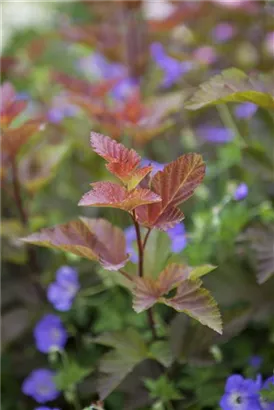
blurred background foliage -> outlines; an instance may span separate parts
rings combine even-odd
[[[21,145],[16,157],[17,174],[27,220],[23,219],[14,194],[13,174],[4,151],[1,170],[2,188],[2,402],[3,410],[35,408],[34,402],[21,393],[22,382],[33,369],[50,365],[58,371],[57,382],[64,395],[56,400],[55,406],[63,409],[84,408],[97,400],[99,369],[104,370],[106,355],[112,353],[111,360],[120,364],[117,371],[125,372],[125,379],[104,403],[105,409],[217,409],[226,378],[235,371],[254,378],[258,370],[265,376],[272,375],[274,358],[274,281],[273,277],[274,221],[273,201],[274,197],[274,116],[273,106],[263,106],[261,98],[253,105],[249,95],[231,102],[221,100],[220,104],[191,109],[194,96],[203,104],[196,87],[228,68],[235,67],[248,74],[251,82],[247,88],[274,95],[274,9],[271,1],[198,2],[94,1],[29,3],[31,2],[3,2],[2,82],[11,82],[18,99],[28,100],[27,108],[11,124],[15,128],[30,119],[39,118],[40,128]],[[186,247],[172,256],[170,236],[163,232],[154,232],[148,243],[145,267],[158,273],[169,260],[191,265],[210,264],[218,267],[205,278],[206,285],[218,302],[224,319],[224,334],[220,336],[185,316],[161,305],[155,309],[160,341],[151,343],[145,315],[133,313],[129,294],[120,285],[115,273],[104,271],[95,264],[72,255],[39,248],[33,250],[26,248],[19,238],[43,227],[65,222],[78,216],[104,217],[125,230],[131,223],[127,213],[101,208],[78,208],[77,204],[91,182],[111,179],[103,162],[89,147],[90,130],[106,134],[135,149],[148,160],[164,164],[187,152],[200,152],[207,165],[206,178],[193,197],[183,205]],[[68,360],[62,369],[59,357],[42,355],[34,347],[33,327],[43,314],[54,310],[46,299],[46,288],[54,281],[56,269],[66,264],[77,269],[81,286],[70,311],[60,313],[69,335],[66,349]],[[131,81],[121,99],[114,95],[108,81],[117,77]],[[99,337],[106,332],[117,332],[124,343],[106,342]],[[106,74],[98,73],[103,67],[92,58],[98,53],[107,60]],[[261,357],[260,370],[250,363],[253,356]],[[133,354],[132,340],[144,349]],[[227,87],[235,92],[234,77]],[[118,71],[112,72],[114,64],[120,64]],[[133,362],[123,363],[127,354]],[[75,404],[76,391],[81,404]],[[130,262],[129,270],[135,269],[135,264]],[[116,366],[112,370],[117,378]]]

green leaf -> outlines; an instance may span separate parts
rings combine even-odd
[[[149,390],[151,398],[160,399],[165,403],[171,400],[179,400],[183,397],[182,396],[178,390],[177,390],[172,381],[169,380],[166,375],[162,375],[156,380],[150,379],[146,379],[145,378],[144,383],[146,387]]]
[[[274,385],[273,383],[269,383],[268,387],[266,389],[262,389],[260,392],[263,399],[270,402],[274,402]]]
[[[212,265],[208,264],[204,264],[206,265],[203,265],[195,267],[190,267],[190,271],[189,278],[193,280],[196,279],[197,279],[205,275],[213,270],[217,268],[217,266]]]
[[[171,244],[169,237],[166,233],[158,230],[152,230],[148,239],[146,247],[146,251],[144,257],[144,276],[149,277],[156,278],[159,272],[161,272],[164,268],[171,252],[170,244]]]
[[[209,105],[230,102],[244,102],[246,101],[254,103],[261,107],[270,109],[274,107],[274,92],[273,85],[269,84],[269,86],[256,78],[250,77],[240,70],[232,68],[223,71],[206,82],[200,85],[189,101],[185,103],[185,108],[192,110],[199,109]]]
[[[135,329],[130,328],[123,332],[106,333],[94,339],[95,343],[101,344],[112,347],[114,349],[105,354],[100,361],[99,368],[104,375],[100,377],[98,384],[98,389],[101,401],[105,399],[122,381],[134,368],[135,366],[148,357],[148,350],[141,336]]]
[[[166,341],[160,340],[162,341],[156,341],[151,345],[150,350],[150,357],[156,360],[164,366],[167,367],[171,366],[171,365],[173,361],[173,357],[171,349],[169,343]]]
[[[80,366],[77,362],[69,360],[66,364],[62,369],[58,371],[57,375],[55,377],[55,381],[58,388],[59,389],[63,391],[67,390],[79,383],[89,374],[94,370],[91,368],[84,368]]]

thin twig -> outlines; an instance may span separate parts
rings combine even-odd
[[[129,280],[132,281],[132,278],[128,273],[121,269],[119,269],[119,272],[125,277]]]
[[[148,228],[148,230],[145,236],[143,243],[143,251],[144,251],[147,241],[151,232],[151,228]]]
[[[151,308],[147,310],[147,313],[149,325],[151,329],[152,335],[154,340],[157,340],[156,326],[155,322],[152,308]]]
[[[136,232],[137,241],[139,257],[138,259],[139,275],[141,278],[143,275],[143,247],[140,229],[140,227],[135,217],[135,211],[133,211],[133,213],[132,217]]]

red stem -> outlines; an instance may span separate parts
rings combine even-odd
[[[139,265],[138,263],[139,269],[139,277],[143,277],[143,269],[144,253],[144,249],[148,239],[151,229],[150,228],[147,232],[143,244],[142,241],[140,227],[136,219],[135,212],[134,210],[133,213],[132,217],[136,232],[137,241],[139,258],[138,257]],[[154,318],[152,308],[151,308],[147,310],[148,321],[151,331],[153,339],[156,340],[157,338],[156,327]]]
[[[133,211],[133,215],[132,217],[136,232],[137,241],[139,257],[138,260],[139,272],[139,276],[142,277],[143,275],[143,247],[140,230],[140,227],[135,217],[135,211]]]

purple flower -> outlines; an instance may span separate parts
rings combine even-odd
[[[56,281],[49,285],[47,293],[48,300],[52,303],[55,308],[60,311],[67,311],[70,309],[74,299],[80,287],[77,271],[71,267],[67,266],[63,266],[57,270],[56,275]]]
[[[239,104],[235,107],[234,112],[235,116],[239,118],[240,119],[246,119],[250,118],[254,115],[258,108],[259,107],[255,104],[250,102],[247,102]]]
[[[258,369],[261,365],[263,360],[261,356],[256,355],[249,357],[249,365],[255,369]]]
[[[187,240],[185,231],[185,227],[183,223],[179,223],[174,227],[166,231],[168,235],[171,240],[171,248],[174,253],[179,253],[185,248],[187,244]]]
[[[60,410],[56,408],[51,408],[44,406],[39,406],[41,407],[37,407],[33,410]]]
[[[236,201],[238,201],[242,200],[246,198],[248,194],[248,186],[244,183],[242,183],[238,185],[234,192],[233,196]]]
[[[171,87],[174,84],[185,74],[190,71],[193,67],[193,63],[189,61],[180,61],[167,55],[162,44],[157,42],[151,45],[151,54],[153,59],[156,63],[162,70],[164,74],[162,85],[165,88]]]
[[[198,48],[194,51],[194,58],[199,62],[202,64],[211,64],[215,62],[217,58],[215,50],[214,51],[213,47],[207,46],[203,46]]]
[[[111,93],[110,93],[113,98],[117,100],[123,100],[130,96],[133,92],[138,86],[138,82],[136,79],[127,77],[127,78],[121,80],[112,88]]]
[[[202,126],[197,129],[197,135],[203,139],[209,142],[216,143],[225,143],[229,142],[234,138],[234,134],[232,130],[227,128],[221,127],[213,127],[205,125],[206,126]]]
[[[240,375],[231,375],[227,380],[225,388],[225,392],[220,401],[220,407],[224,410],[261,410],[259,399],[257,383],[249,379],[245,379]]]
[[[218,43],[223,43],[231,39],[235,33],[235,31],[234,26],[227,22],[223,22],[218,24],[213,28],[211,33],[214,40]]]
[[[164,168],[166,164],[159,163],[155,161],[147,159],[142,159],[141,164],[143,167],[151,165],[153,168],[151,172],[151,176],[154,176],[158,171],[162,171]]]
[[[52,105],[50,109],[48,110],[47,115],[48,121],[55,124],[60,123],[64,118],[71,117],[75,116],[78,113],[79,109],[74,105],[70,103],[65,95],[60,95],[53,98]]]
[[[130,256],[130,258],[131,262],[136,263],[138,262],[138,255],[133,246],[133,245],[137,238],[136,237],[136,233],[135,228],[134,226],[130,226],[124,230],[124,232],[126,240],[126,251]]]
[[[48,401],[55,400],[60,394],[56,387],[54,380],[55,373],[47,369],[38,369],[33,371],[24,381],[22,387],[22,392],[26,395],[31,397],[39,403],[44,403]]]
[[[129,76],[128,70],[126,66],[122,64],[118,63],[110,63],[102,54],[98,53],[93,53],[92,55],[83,58],[78,62],[78,66],[82,71],[96,79],[99,80],[116,79],[114,78],[120,79],[111,90],[110,94],[113,98],[118,100],[122,100],[126,98],[135,90],[138,85],[137,79],[131,78]]]
[[[59,316],[52,314],[47,314],[39,321],[34,330],[34,334],[36,346],[39,351],[45,353],[49,353],[53,348],[59,349],[63,349],[67,341],[68,335]]]

